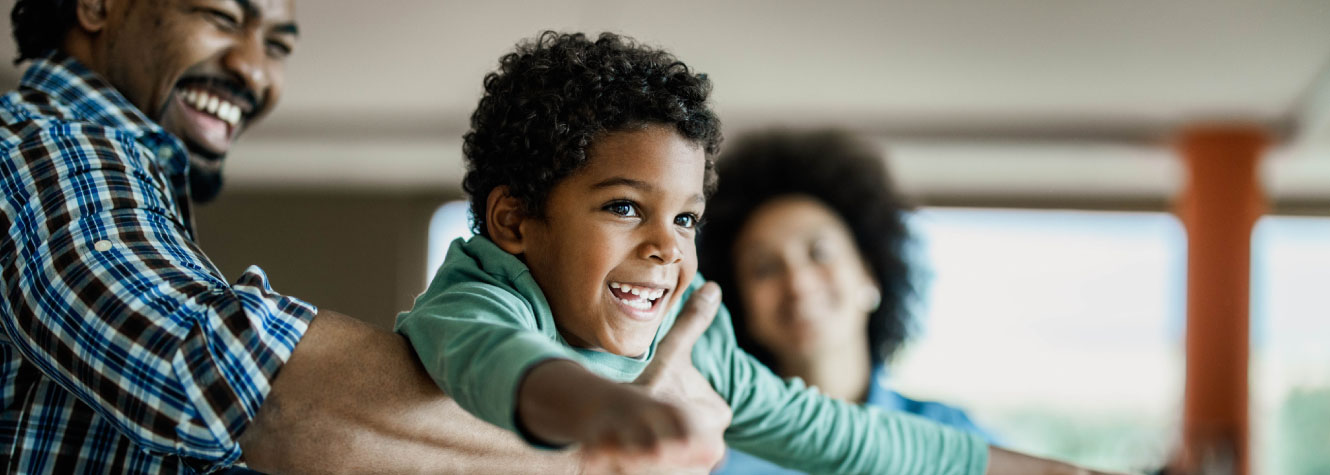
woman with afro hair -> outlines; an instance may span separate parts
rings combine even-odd
[[[985,436],[963,411],[943,404],[910,399],[888,388],[886,363],[908,337],[911,320],[909,305],[914,294],[906,251],[910,236],[903,219],[908,206],[895,191],[877,148],[838,130],[797,131],[776,129],[740,137],[717,162],[721,187],[708,203],[708,223],[699,239],[701,272],[725,288],[724,304],[730,309],[739,346],[783,377],[798,377],[831,397],[894,411],[902,411]],[[785,470],[747,454],[732,451],[721,474],[781,473]]]

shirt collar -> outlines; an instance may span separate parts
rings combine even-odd
[[[151,150],[158,164],[163,167],[169,176],[184,177],[187,173],[188,155],[179,139],[169,133],[158,124],[147,117],[115,88],[75,58],[58,55],[35,59],[24,74],[19,86],[40,91],[66,107],[74,118],[128,133]]]

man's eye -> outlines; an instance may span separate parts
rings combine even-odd
[[[240,23],[238,18],[229,13],[219,10],[205,10],[205,12],[214,23],[223,28],[229,30],[233,30],[239,27]]]
[[[267,44],[269,55],[275,58],[284,58],[290,55],[292,51],[292,47],[280,41],[270,40]]]
[[[624,202],[616,202],[606,205],[604,209],[607,211],[620,216],[629,217],[634,217],[638,215],[636,208],[632,203]]]

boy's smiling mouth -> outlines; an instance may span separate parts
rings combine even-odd
[[[661,285],[645,283],[634,283],[610,282],[608,286],[614,299],[629,316],[642,320],[651,320],[664,300],[664,296],[669,293],[670,289]]]

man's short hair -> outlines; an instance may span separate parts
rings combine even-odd
[[[25,60],[39,58],[59,49],[67,32],[75,24],[77,0],[16,0],[11,13],[11,24],[14,38],[18,47],[18,55],[14,62],[18,63]]]

